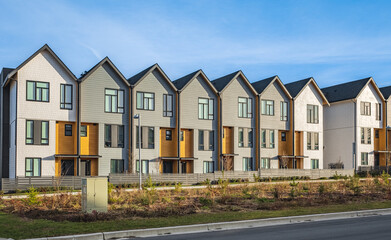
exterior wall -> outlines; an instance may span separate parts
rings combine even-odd
[[[17,74],[18,87],[17,88],[17,134],[16,138],[17,144],[17,150],[16,155],[17,157],[16,176],[25,176],[25,157],[37,157],[42,158],[41,167],[41,176],[55,176],[55,158],[54,158],[56,142],[56,121],[76,121],[76,103],[75,99],[76,93],[76,84],[73,79],[65,70],[53,57],[47,50],[38,54],[19,70]],[[25,145],[26,119],[31,120],[49,120],[49,145]],[[26,80],[49,82],[49,102],[26,101]],[[73,84],[73,110],[66,110],[60,109],[60,83]]]
[[[55,153],[58,154],[77,154],[77,124],[74,122],[57,122],[56,125],[56,149]],[[72,125],[72,136],[65,136],[65,125],[68,124]]]
[[[303,131],[303,142],[302,140],[303,148],[303,155],[307,157],[304,158],[303,169],[310,169],[311,165],[311,159],[319,159],[319,168],[323,168],[323,100],[321,96],[317,91],[314,85],[311,83],[306,86],[295,100],[294,110],[294,114],[295,122],[294,120],[295,128],[295,132],[299,131]],[[315,105],[319,106],[318,110],[319,114],[319,124],[307,123],[307,104]],[[319,132],[319,150],[307,150],[306,141],[307,143],[307,132]]]
[[[281,137],[279,130],[289,130],[290,118],[289,109],[290,111],[290,100],[283,91],[279,85],[276,81],[271,85],[264,91],[260,97],[258,107],[259,105],[259,109],[258,114],[260,121],[259,137],[258,146],[260,150],[260,158],[270,158],[270,168],[278,168],[279,166],[278,162],[280,135]],[[266,129],[275,130],[275,147],[271,149],[269,148],[261,148],[261,129]],[[274,100],[274,116],[262,115],[261,102],[263,100]],[[288,102],[288,121],[281,121],[280,118],[281,115],[280,112],[281,107],[279,103],[283,101]],[[285,142],[289,144],[288,135]]]
[[[368,166],[374,166],[374,141],[375,137],[374,132],[374,128],[383,128],[383,115],[381,120],[376,120],[376,115],[375,104],[379,103],[383,105],[382,99],[379,97],[374,88],[371,84],[368,84],[362,91],[357,100],[356,111],[357,123],[356,127],[357,134],[356,138],[357,146],[357,150],[356,159],[357,167],[361,166],[361,152],[368,152]],[[371,144],[361,144],[361,127],[371,128]],[[371,115],[367,116],[361,115],[360,110],[360,102],[371,102]]]
[[[110,172],[111,159],[123,159],[126,172],[128,164],[128,137],[129,108],[127,107],[129,102],[129,88],[111,67],[107,62],[98,68],[80,84],[80,88],[81,123],[98,123],[98,149],[99,153],[102,157],[98,159],[98,176],[107,176]],[[105,100],[105,88],[118,89],[124,90],[125,95],[124,106],[124,113],[106,113],[104,108]],[[104,147],[104,128],[105,124],[124,125],[124,148]]]
[[[354,150],[353,148],[355,139],[354,136],[354,109],[356,104],[352,101],[348,100],[343,102],[333,103],[329,106],[323,106],[324,118],[324,160],[323,167],[328,169],[328,164],[333,163],[342,162],[345,169],[350,169],[354,168],[353,161],[353,156]]]
[[[176,93],[167,82],[157,68],[136,85],[132,91],[133,114],[139,114],[141,118],[141,126],[150,127],[154,127],[154,149],[141,149],[141,160],[149,160],[149,173],[159,173],[160,132],[160,128],[176,128]],[[144,110],[140,110],[136,108],[136,96],[137,91],[155,93],[155,107],[154,111]],[[173,94],[173,117],[163,117],[163,94]],[[133,157],[133,166],[136,166],[136,159],[138,159],[138,150],[136,147],[136,134],[138,121],[135,119],[131,119],[134,121],[133,128]]]
[[[254,147],[248,148],[238,147],[238,128],[241,127],[252,128],[255,134],[256,127],[255,114],[255,105],[256,97],[249,87],[245,83],[246,79],[245,81],[240,75],[228,85],[221,95],[222,105],[222,125],[225,127],[234,127],[233,139],[234,137],[234,153],[239,155],[234,156],[234,171],[241,171],[243,168],[243,157],[252,157],[253,161],[255,161],[255,146],[256,142],[254,137],[253,142]],[[253,118],[238,118],[238,98],[240,97],[252,98],[253,106]],[[253,162],[253,166],[255,166],[255,162]]]
[[[218,136],[217,131],[218,128],[217,123],[218,115],[217,108],[217,97],[215,93],[210,88],[203,78],[199,75],[182,91],[180,101],[180,125],[182,129],[194,129],[193,136],[194,142],[193,147],[194,157],[197,158],[194,162],[194,173],[203,173],[203,161],[214,161],[214,169],[217,169],[217,148],[218,150],[217,139]],[[200,97],[205,98],[210,98],[214,99],[214,120],[203,120],[198,118],[198,100]],[[214,151],[202,151],[198,150],[199,137],[198,130],[214,130]]]
[[[9,124],[10,130],[10,138],[9,159],[9,177],[11,178],[15,178],[16,176],[16,167],[17,169],[16,160],[16,128],[16,122],[17,124],[16,117],[16,109],[17,103],[16,105],[17,97],[17,82],[13,81],[10,84],[10,113],[9,117],[10,117],[9,121],[10,125]]]
[[[391,98],[388,98],[387,100],[386,109],[387,113],[386,126],[391,126],[391,101],[390,103],[391,99]],[[383,116],[385,116],[384,113]]]

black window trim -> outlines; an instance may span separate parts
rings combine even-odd
[[[42,158],[40,157],[25,157],[25,177],[34,178],[38,178],[42,176]],[[33,165],[34,163],[34,159],[39,159],[40,161],[40,169],[39,176],[27,176],[26,165],[27,167],[27,159],[33,159]],[[34,166],[32,166],[32,174],[34,171]]]
[[[109,88],[105,88],[104,91],[104,112],[107,113],[121,114],[125,114],[125,98],[126,100],[125,94],[125,90],[120,88],[119,89]],[[110,111],[106,111],[106,90],[113,90],[117,92],[116,97],[117,95],[117,112]],[[123,107],[119,107],[119,96],[118,92],[121,91],[123,92]],[[118,109],[121,109],[119,108],[123,109],[123,112],[119,112]],[[110,106],[111,111],[112,110],[112,106]],[[112,95],[107,95],[110,96],[114,96]]]
[[[60,105],[60,109],[65,110],[73,110],[73,85],[71,84],[65,84],[61,83],[60,86]],[[71,88],[71,102],[69,103],[67,103],[65,99],[66,99],[66,86],[70,86]],[[64,86],[64,103],[61,102],[62,101],[61,98],[61,87]],[[71,108],[66,108],[65,105],[67,104],[71,104]],[[64,105],[64,107],[61,106],[63,103]]]
[[[163,117],[170,117],[174,117],[174,99],[173,94],[172,94],[167,93],[163,94]],[[172,99],[171,104],[171,111],[165,110],[164,107],[164,99],[166,96],[166,106],[168,106],[167,104],[168,96],[171,96]],[[168,116],[168,113],[171,113],[171,116]],[[155,107],[155,102],[154,105]],[[150,111],[152,111],[151,109]],[[165,115],[166,112],[166,116]],[[136,96],[137,98],[137,95]]]
[[[35,102],[49,103],[50,101],[50,82],[38,81],[30,80],[26,80],[26,101]],[[47,83],[48,85],[48,101],[40,101],[36,100],[36,83]],[[29,82],[34,82],[35,84],[35,89],[34,87],[35,95],[35,99],[33,100],[29,100],[27,97],[28,90],[27,83]]]
[[[136,105],[136,109],[139,110],[151,111],[155,111],[155,104],[156,106],[155,99],[155,93],[153,92],[137,91],[136,92],[136,97],[135,101]],[[152,94],[153,96],[153,109],[144,109],[144,95],[145,93]],[[138,93],[142,93],[143,103],[143,108],[138,108],[137,105],[137,95]]]
[[[65,136],[72,136],[73,134],[73,125],[71,124],[65,124],[64,129],[65,132],[64,133]],[[67,135],[67,131],[70,131],[68,130],[67,130],[67,126],[70,126],[71,135]]]

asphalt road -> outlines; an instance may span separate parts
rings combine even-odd
[[[337,220],[333,220],[314,222],[309,222],[292,224],[257,228],[250,228],[234,230],[219,231],[179,235],[169,235],[158,237],[144,238],[142,239],[165,240],[186,240],[205,239],[228,240],[263,240],[261,239],[270,240],[284,239],[295,240],[308,240],[312,239],[317,240],[329,239],[336,240],[341,239],[345,240],[378,239],[391,239],[391,215],[386,215],[384,216],[374,216]]]

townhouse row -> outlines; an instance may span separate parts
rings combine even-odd
[[[289,168],[310,169],[335,167],[354,168],[387,165],[389,150],[387,120],[388,99],[391,94],[391,88],[379,89],[372,78],[364,79],[327,88],[321,90],[313,78],[309,78],[284,85],[277,76],[251,83],[241,71],[210,81],[201,69],[172,82],[157,63],[129,78],[125,78],[107,56],[78,79],[46,44],[16,68],[3,68],[1,74],[0,108],[1,116],[0,140],[1,172],[3,178],[14,178],[18,176],[106,176],[111,173],[137,172],[141,169],[143,173],[207,173],[217,171],[252,171],[267,168]]]

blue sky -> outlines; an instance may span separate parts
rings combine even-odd
[[[251,82],[278,74],[283,82],[287,83],[312,76],[323,87],[371,76],[375,79],[379,86],[391,85],[391,1],[320,1],[316,0],[300,1],[279,0],[261,1],[200,0],[166,1],[122,1],[118,0],[96,1],[40,1],[36,0],[22,1],[0,1],[0,33],[0,67],[16,67],[44,44],[48,43],[76,76],[89,69],[107,55],[127,78],[157,62],[172,80],[201,68],[211,80],[241,69]]]

